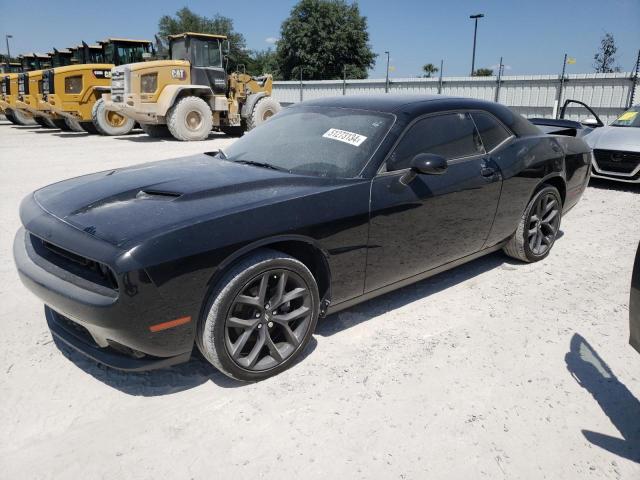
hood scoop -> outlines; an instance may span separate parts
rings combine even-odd
[[[151,189],[145,189],[139,191],[136,195],[136,199],[143,200],[149,199],[150,200],[154,199],[157,200],[170,200],[181,197],[182,193],[177,192],[157,190]]]

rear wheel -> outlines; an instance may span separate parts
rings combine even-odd
[[[158,125],[152,124],[147,124],[141,123],[140,126],[144,133],[151,137],[156,138],[168,138],[172,136],[172,135],[167,126],[162,124]]]
[[[11,111],[7,110],[4,114],[7,120],[14,124],[17,124],[17,122]]]
[[[183,141],[196,141],[205,140],[210,134],[212,127],[212,116],[210,107],[203,99],[193,96],[189,96],[181,99],[167,112],[167,126],[172,135],[177,139]]]
[[[262,98],[255,104],[250,116],[247,119],[247,130],[250,130],[265,122],[270,118],[281,110],[281,104],[271,96],[267,96]]]
[[[52,119],[52,123],[56,126],[55,127],[63,131],[72,131],[70,127],[64,118],[55,118],[57,119]]]
[[[78,121],[69,118],[65,118],[64,120],[66,125],[69,127],[70,131],[77,132],[85,132],[85,131]]]
[[[53,122],[53,121],[47,118],[43,117],[34,117],[35,122],[39,125],[44,128],[52,129],[57,128]]]
[[[196,341],[200,351],[215,367],[228,376],[243,381],[256,381],[270,377],[290,367],[296,360],[309,342],[317,322],[319,311],[319,300],[318,287],[312,274],[304,264],[291,256],[272,250],[262,250],[240,261],[227,272],[211,295],[206,314],[199,324]]]
[[[505,246],[504,250],[507,255],[525,262],[534,262],[544,259],[549,253],[557,237],[559,231],[562,213],[562,202],[560,194],[555,187],[547,185],[535,194],[527,206],[521,218],[516,231]]]
[[[132,130],[136,121],[116,112],[107,110],[105,107],[105,103],[103,97],[97,100],[92,109],[92,119],[96,129],[100,134],[109,136],[126,135]]]

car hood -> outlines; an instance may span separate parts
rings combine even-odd
[[[48,186],[34,192],[34,198],[41,208],[65,223],[112,244],[120,246],[132,241],[179,228],[197,221],[204,221],[240,211],[315,193],[346,181],[299,175],[221,160],[204,154],[196,156],[151,163],[78,177]]]
[[[594,149],[633,151],[640,151],[640,128],[632,127],[622,127],[606,126],[597,129],[584,137],[588,144]]]

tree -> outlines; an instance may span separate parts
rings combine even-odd
[[[604,73],[619,72],[621,67],[615,66],[615,56],[617,49],[613,35],[609,33],[605,33],[601,40],[599,51],[594,56],[594,68],[596,73]]]
[[[236,69],[240,64],[244,64],[248,71],[252,61],[251,57],[246,45],[246,41],[244,37],[241,33],[235,31],[233,25],[233,20],[218,14],[211,18],[193,13],[189,8],[185,7],[176,12],[175,16],[165,15],[160,18],[158,26],[159,31],[158,36],[164,44],[168,44],[168,36],[181,33],[188,32],[209,33],[213,34],[226,35],[230,41],[229,68]]]
[[[434,74],[438,72],[440,70],[436,66],[431,63],[430,63],[423,65],[422,69],[425,73],[424,77],[429,78]]]
[[[474,76],[492,76],[493,74],[493,70],[489,68],[480,68],[475,71]]]
[[[301,67],[304,78],[325,79],[341,79],[345,68],[350,78],[366,78],[368,69],[374,66],[376,56],[368,43],[369,39],[366,17],[360,15],[358,3],[348,4],[343,0],[300,0],[292,9],[288,18],[282,23],[280,39],[277,45],[277,58],[281,74],[284,79],[299,78]]]
[[[257,75],[265,73],[272,75],[274,79],[281,79],[278,65],[276,52],[270,48],[264,50],[252,52],[252,60],[251,69]]]

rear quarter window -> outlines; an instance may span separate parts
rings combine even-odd
[[[492,150],[507,139],[513,135],[491,115],[484,113],[474,112],[471,114],[478,130],[486,151],[488,152]]]

